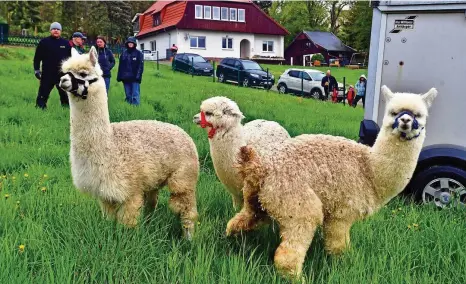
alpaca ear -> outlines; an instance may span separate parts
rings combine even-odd
[[[234,116],[235,117],[239,117],[241,119],[245,118],[244,117],[242,113],[240,112],[236,112],[232,109],[231,108],[227,108],[223,110],[223,114],[226,115]]]
[[[93,45],[89,53],[90,60],[93,66],[95,66],[97,62],[98,58],[97,60],[97,52],[94,46]]]
[[[438,92],[435,88],[431,88],[428,92],[422,95],[422,98],[428,108],[432,105],[433,100],[435,99],[438,94]]]
[[[79,56],[79,55],[78,51],[74,48],[71,48],[71,57],[74,57]]]
[[[381,88],[381,92],[385,98],[387,102],[391,100],[394,96],[394,95],[390,89],[385,85],[384,84]]]

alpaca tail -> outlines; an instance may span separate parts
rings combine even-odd
[[[243,179],[245,183],[256,188],[260,186],[264,180],[265,176],[266,176],[266,172],[256,151],[250,146],[242,146],[238,155],[238,162],[237,166],[239,173]]]

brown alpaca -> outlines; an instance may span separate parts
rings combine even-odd
[[[353,223],[374,213],[403,190],[410,180],[415,169],[425,136],[425,126],[429,108],[437,93],[434,88],[424,95],[405,93],[394,94],[384,85],[382,92],[388,101],[382,127],[374,146],[371,148],[345,138],[325,135],[302,135],[285,140],[280,147],[275,148],[275,153],[265,156],[256,154],[256,150],[251,146],[242,147],[239,156],[239,169],[245,180],[243,191],[245,203],[242,210],[228,223],[226,233],[229,235],[253,229],[254,220],[267,214],[278,222],[282,241],[276,251],[274,261],[277,269],[283,276],[296,277],[301,275],[304,259],[317,227],[323,225],[325,248],[330,254],[341,254],[350,244],[350,229]]]
[[[144,199],[151,208],[156,207],[159,188],[168,185],[170,196],[169,204],[172,211],[180,215],[185,237],[189,239],[193,236],[196,221],[198,216],[195,195],[199,171],[198,155],[194,142],[181,128],[171,124],[155,121],[130,121],[115,123],[110,123],[105,85],[101,76],[102,72],[97,61],[97,52],[93,46],[88,54],[79,55],[74,51],[72,57],[63,63],[62,70],[68,74],[61,78],[60,87],[67,91],[70,103],[71,143],[70,155],[73,183],[79,190],[91,194],[100,201],[102,213],[111,218],[116,217],[119,222],[131,227],[137,224]]]

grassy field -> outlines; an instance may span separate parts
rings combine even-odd
[[[32,66],[32,50],[25,48],[0,48],[0,283],[287,283],[278,277],[273,266],[273,254],[279,240],[277,227],[273,226],[236,238],[226,238],[224,234],[226,223],[234,214],[230,199],[214,174],[209,154],[206,133],[192,124],[192,116],[197,113],[202,100],[212,96],[227,96],[237,101],[248,121],[258,118],[279,121],[293,136],[303,133],[324,133],[357,139],[359,123],[363,115],[362,109],[288,96],[262,90],[240,88],[233,85],[213,83],[210,78],[192,78],[188,75],[172,72],[168,66],[160,65],[160,71],[156,71],[154,63],[147,63],[141,88],[143,104],[136,108],[125,103],[123,87],[112,78],[109,99],[110,116],[112,121],[139,119],[156,119],[179,125],[189,133],[196,143],[199,152],[202,170],[197,189],[198,207],[200,218],[195,238],[191,243],[180,239],[180,225],[167,206],[168,193],[164,192],[154,213],[146,217],[137,229],[127,229],[119,225],[102,219],[96,201],[78,192],[72,185],[69,161],[69,110],[60,108],[57,90],[52,91],[48,110],[44,112],[33,108],[39,83],[34,77]],[[439,211],[432,207],[416,205],[398,198],[368,220],[355,224],[351,231],[352,249],[339,258],[328,257],[324,252],[321,231],[317,234],[307,256],[304,271],[309,283],[466,283],[464,271],[466,267],[466,212],[456,209]]]

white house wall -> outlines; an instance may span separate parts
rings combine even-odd
[[[213,58],[236,57],[240,57],[240,43],[244,38],[250,42],[250,56],[256,55],[267,56],[274,56],[283,57],[283,46],[284,38],[283,36],[267,35],[257,35],[253,34],[237,33],[218,31],[192,30],[177,30],[177,40],[178,52],[187,52],[196,53],[202,56]],[[206,36],[206,48],[190,48],[190,37],[193,36]],[[274,41],[274,52],[262,52],[262,44],[264,40],[270,40]],[[233,39],[233,49],[222,49],[222,38],[227,37]]]
[[[166,50],[168,49],[174,44],[178,45],[177,34],[176,30],[171,30],[173,31],[158,34],[154,36],[152,36],[138,40],[138,49],[140,49],[142,43],[143,45],[144,43],[144,49],[147,50],[151,50],[151,41],[156,41],[156,49],[159,53],[159,58],[161,59],[165,59],[166,57]]]

